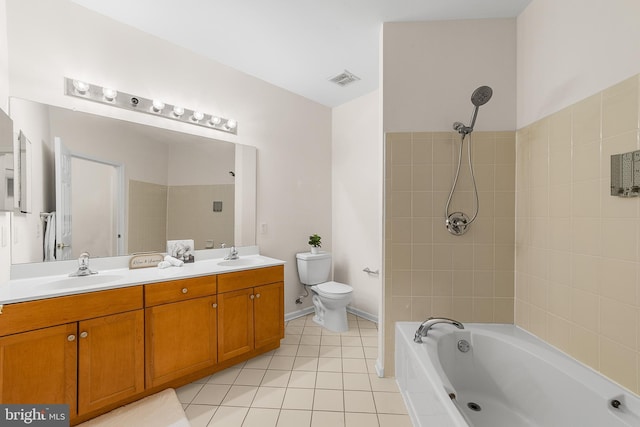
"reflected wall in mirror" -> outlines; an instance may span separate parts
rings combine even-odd
[[[14,149],[13,126],[13,122],[7,114],[0,109],[0,211],[14,211],[14,200],[15,192],[14,178],[15,176],[14,171],[15,167],[14,162]]]
[[[20,122],[28,121],[47,128],[39,131],[42,136],[42,212],[56,211],[56,259],[74,259],[85,250],[93,256],[110,256],[148,251],[166,251],[166,240],[193,239],[197,249],[217,248],[223,243],[241,245],[255,244],[255,197],[248,199],[241,194],[255,194],[255,156],[236,155],[236,152],[255,152],[255,148],[134,123],[11,98],[11,115],[37,112],[47,117],[20,117]],[[66,148],[67,159],[59,160],[67,166],[54,168],[54,139]],[[12,248],[12,262],[39,262],[43,259],[26,258],[15,244]],[[237,230],[242,223],[248,230]],[[47,195],[52,192],[56,194],[56,200]],[[243,200],[237,209],[236,199]],[[248,156],[254,163],[245,161]],[[43,226],[42,236],[47,234]]]

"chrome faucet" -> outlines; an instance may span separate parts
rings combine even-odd
[[[90,256],[88,252],[84,252],[80,254],[78,261],[78,270],[74,272],[69,274],[70,277],[87,276],[98,273],[89,269],[89,258]]]
[[[426,337],[430,329],[436,324],[440,323],[444,323],[451,324],[455,326],[459,329],[464,329],[463,324],[455,320],[447,318],[438,318],[430,317],[422,323],[415,333],[414,342],[419,343],[423,343],[423,338]]]
[[[224,260],[235,260],[239,259],[238,251],[236,250],[235,246],[232,246],[230,249],[229,253],[225,258],[224,256]]]

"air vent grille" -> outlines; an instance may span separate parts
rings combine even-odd
[[[345,71],[328,80],[332,82],[344,87],[350,84],[359,80],[361,79],[352,73],[346,70],[343,70]]]

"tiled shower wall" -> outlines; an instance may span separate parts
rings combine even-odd
[[[394,330],[393,326],[396,321],[422,321],[431,316],[447,316],[463,321],[514,323],[514,288],[515,132],[473,132],[472,137],[472,156],[480,202],[479,215],[467,233],[461,236],[452,236],[444,226],[445,204],[452,184],[458,157],[460,138],[455,132],[426,132],[422,133],[387,133],[385,140],[385,349],[385,375],[393,375]],[[449,212],[462,211],[471,216],[473,209],[473,191],[466,156],[467,139],[465,142],[461,175]]]
[[[635,76],[520,130],[517,135],[516,271],[516,323],[635,392],[640,391],[640,199],[610,196],[610,155],[639,149],[639,77]]]

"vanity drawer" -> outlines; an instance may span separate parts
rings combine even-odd
[[[143,306],[142,285],[130,287],[65,296],[5,305],[0,316],[0,336],[38,329],[46,327],[119,313],[139,309]]]
[[[216,294],[216,275],[206,276],[144,285],[145,291],[145,307],[149,307],[169,303],[181,301],[194,298]]]
[[[222,274],[218,275],[218,292],[220,293],[232,291],[256,286],[284,281],[284,265],[254,269]]]

